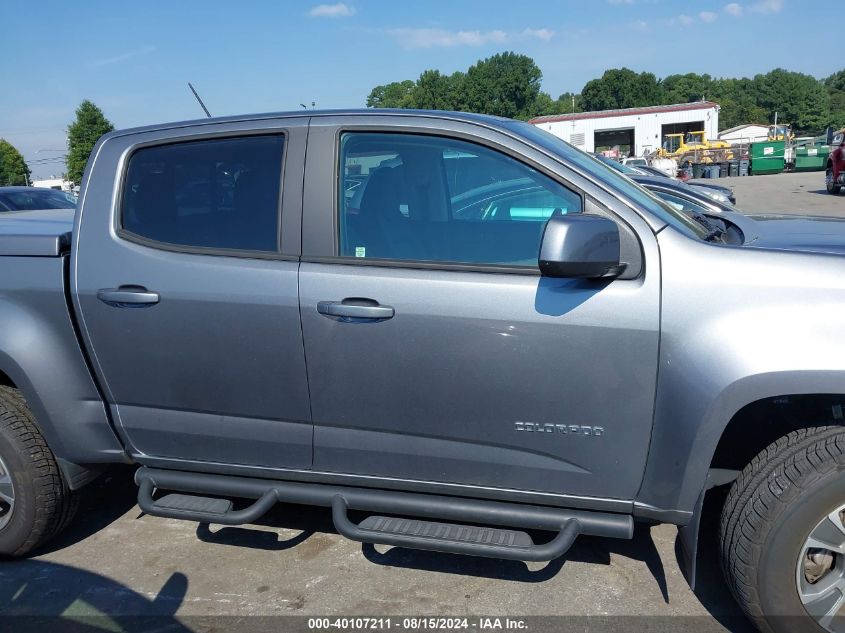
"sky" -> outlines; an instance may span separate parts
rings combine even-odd
[[[845,66],[842,38],[830,31],[830,17],[840,13],[840,0],[617,0],[353,0],[320,2],[299,0],[146,0],[139,2],[84,0],[0,0],[0,134],[21,150],[37,178],[62,173],[64,166],[58,161],[66,145],[66,128],[83,98],[97,103],[117,128],[197,118],[204,115],[186,85],[191,80],[213,115],[293,110],[315,102],[318,108],[362,107],[374,85],[416,77],[430,67],[445,73],[466,69],[480,59],[508,49],[531,56],[543,72],[543,89],[555,97],[566,91],[579,92],[585,83],[610,68],[625,66],[661,76],[688,72],[709,73],[714,76],[750,76],[779,67],[823,77]]]

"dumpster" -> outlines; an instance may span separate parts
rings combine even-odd
[[[751,173],[754,175],[769,174],[774,174],[783,172],[785,164],[785,141],[765,141],[767,142],[752,143],[750,147],[751,163]]]
[[[696,163],[692,165],[693,173],[693,178],[699,179],[704,177],[705,165]]]
[[[731,161],[729,164],[729,177],[735,177],[739,176],[739,161]]]
[[[830,152],[830,147],[825,145],[815,145],[797,148],[795,151],[795,171],[824,171]]]

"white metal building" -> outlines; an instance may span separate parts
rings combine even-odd
[[[762,141],[766,141],[768,137],[769,125],[753,124],[745,124],[725,130],[719,134],[719,139],[733,144],[742,143],[748,143]]]
[[[72,182],[59,178],[53,177],[55,178],[41,179],[36,179],[31,181],[32,187],[49,188],[68,192],[72,190]]]
[[[718,134],[718,118],[720,106],[715,102],[704,101],[691,103],[545,116],[533,119],[529,122],[550,132],[584,151],[595,152],[618,147],[623,155],[641,156],[655,150],[662,145],[666,134],[704,130],[708,139],[716,139]]]

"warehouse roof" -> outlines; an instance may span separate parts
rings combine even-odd
[[[768,129],[768,124],[750,123],[740,125],[721,131],[720,134],[727,134],[731,133],[750,127],[757,127],[764,128]]]
[[[533,124],[565,121],[638,115],[656,114],[660,113],[714,108],[719,107],[718,103],[707,101],[699,102],[620,109],[544,116],[533,118],[528,122]]]

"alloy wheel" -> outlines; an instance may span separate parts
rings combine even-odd
[[[805,609],[824,629],[833,633],[845,633],[845,552],[845,504],[826,516],[813,528],[802,547],[797,566],[796,579],[799,596]]]
[[[1,456],[0,458],[0,530],[4,529],[11,519],[15,503],[15,493],[11,475]]]

